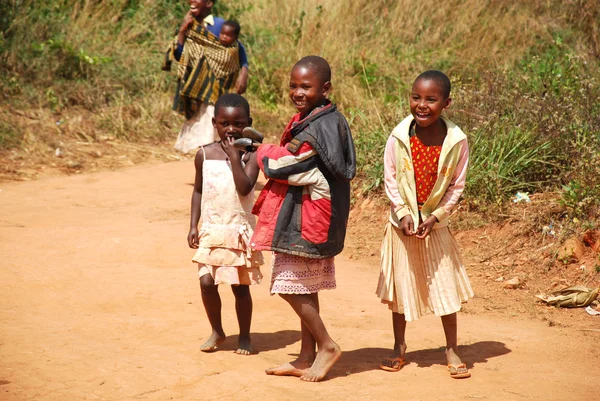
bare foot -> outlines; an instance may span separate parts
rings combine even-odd
[[[283,376],[291,376],[302,377],[306,373],[307,373],[311,366],[311,362],[305,361],[296,360],[277,367],[271,368],[265,370],[266,374],[270,375]]]
[[[316,359],[309,370],[299,378],[304,381],[316,382],[323,379],[340,357],[342,352],[338,345],[333,342],[331,347],[322,350],[318,350]]]
[[[221,333],[214,331],[213,332],[209,338],[205,343],[201,345],[200,350],[204,352],[213,352],[217,350],[219,345],[224,342],[226,338],[225,333],[221,332]]]
[[[238,347],[235,353],[241,355],[250,355],[254,353],[254,349],[251,344],[249,336],[245,338],[241,337],[240,337],[238,341]]]

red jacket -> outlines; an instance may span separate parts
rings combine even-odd
[[[259,217],[252,239],[252,248],[259,250],[270,250],[312,258],[327,258],[337,255],[343,249],[350,204],[350,181],[356,173],[355,151],[350,129],[343,115],[337,111],[334,105],[330,104],[302,121],[299,114],[293,117],[283,134],[280,145],[261,145],[257,151],[257,159],[259,166],[269,180],[261,192],[252,211]]]

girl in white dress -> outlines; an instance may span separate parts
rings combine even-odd
[[[216,101],[213,123],[221,141],[199,148],[195,158],[196,175],[192,199],[188,245],[198,250],[192,260],[197,263],[203,303],[212,329],[211,335],[200,349],[206,352],[215,351],[226,338],[221,322],[221,301],[218,291],[218,284],[228,284],[232,286],[240,332],[236,354],[247,355],[254,353],[249,336],[252,312],[252,302],[249,285],[259,283],[262,277],[259,266],[263,263],[261,252],[251,251],[249,242],[255,225],[255,219],[251,212],[254,200],[254,188],[259,172],[255,153],[240,152],[233,145],[233,141],[242,136],[242,130],[252,124],[248,103],[242,96],[235,94],[225,94]],[[200,232],[197,227],[201,218]]]

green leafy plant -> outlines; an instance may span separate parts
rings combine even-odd
[[[533,131],[525,131],[515,127],[506,129],[500,128],[496,131],[488,132],[482,130],[473,134],[471,147],[470,170],[468,177],[467,192],[468,196],[482,198],[495,203],[499,203],[511,197],[518,191],[533,191],[540,188],[548,179],[544,172],[551,164],[548,152],[551,144],[549,141],[538,141]]]

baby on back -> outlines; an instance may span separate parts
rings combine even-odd
[[[240,33],[241,28],[238,22],[231,20],[226,20],[223,24],[221,28],[219,39],[220,43],[224,46],[230,46],[234,45],[237,41]]]

